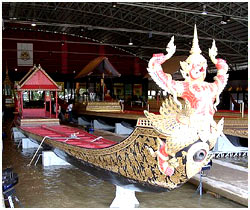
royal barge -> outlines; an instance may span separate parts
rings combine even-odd
[[[168,191],[180,186],[186,182],[193,175],[199,172],[202,166],[207,164],[211,157],[207,154],[203,153],[199,148],[191,153],[198,157],[204,155],[204,161],[198,161],[196,168],[190,167],[192,163],[187,159],[193,142],[186,142],[174,151],[176,154],[169,155],[164,153],[162,143],[169,142],[170,146],[173,147],[169,141],[169,137],[162,134],[153,128],[152,124],[148,119],[144,118],[138,119],[137,125],[133,133],[120,143],[96,136],[81,129],[60,124],[56,114],[52,113],[52,97],[51,92],[61,90],[46,73],[40,66],[32,68],[28,74],[19,84],[17,88],[18,96],[18,107],[19,113],[16,117],[15,122],[15,126],[24,134],[43,146],[43,148],[53,150],[56,155],[70,163],[102,179],[109,181],[114,184],[139,191]],[[48,91],[51,93],[45,95],[45,104],[50,105],[43,108],[24,108],[22,97],[23,91],[39,91]],[[157,155],[157,151],[163,152],[165,158],[169,159],[172,165],[168,167],[163,166],[165,162],[160,155]],[[43,78],[43,84],[36,83]]]
[[[182,84],[191,86],[197,91],[197,84],[205,89],[209,86],[209,91],[215,91],[207,93],[213,98],[209,99],[206,91],[204,98],[202,92],[186,92],[183,96],[185,100],[185,104],[180,104],[176,97],[175,88],[169,87],[173,96],[169,98],[162,104],[159,115],[145,111],[145,117],[138,119],[137,124],[134,130],[129,136],[119,143],[104,138],[100,136],[95,136],[81,129],[59,124],[58,116],[57,92],[61,89],[46,73],[40,66],[34,66],[20,82],[17,87],[18,97],[18,114],[15,119],[15,124],[18,129],[26,135],[40,144],[45,148],[53,150],[56,155],[70,163],[102,179],[109,181],[113,184],[138,191],[169,191],[179,187],[185,183],[193,176],[201,171],[202,167],[208,164],[212,157],[211,151],[222,132],[223,128],[223,119],[216,123],[213,119],[213,114],[210,109],[218,95],[223,88],[219,82],[211,85],[204,83],[202,79],[199,85],[196,80],[193,87],[192,81],[187,81]],[[168,59],[173,53],[173,42],[172,38],[167,48],[168,52],[167,56],[159,55],[155,55],[150,61],[148,70],[151,76],[160,87],[171,84],[176,85],[174,81],[164,81],[168,76],[162,74],[162,70],[159,65],[164,59]],[[24,108],[23,94],[32,91],[43,91],[44,107],[36,108]],[[200,62],[201,57],[198,50],[197,54],[198,42],[196,29],[190,57],[187,59],[187,63]],[[193,104],[189,97],[201,97],[201,101],[205,99],[211,100],[206,102],[209,106],[203,107],[204,103]],[[218,80],[222,80],[226,74],[226,69],[224,73],[224,67],[221,63],[218,67],[219,71]],[[52,110],[52,97],[56,107],[54,114]],[[203,79],[204,70],[200,73]],[[201,63],[204,64],[204,58]],[[203,118],[200,117],[202,113]]]

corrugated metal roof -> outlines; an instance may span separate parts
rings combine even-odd
[[[3,15],[3,31],[6,29],[20,29],[28,31],[57,33],[70,35],[78,37],[88,38],[92,44],[96,44],[113,47],[122,51],[126,52],[147,62],[151,58],[154,53],[166,53],[165,48],[171,37],[175,36],[176,51],[175,56],[188,56],[191,46],[194,24],[196,24],[198,32],[199,42],[202,52],[208,61],[208,70],[215,67],[210,61],[208,54],[208,50],[212,44],[212,39],[216,39],[216,45],[218,49],[218,56],[228,61],[230,71],[241,70],[247,69],[248,65],[248,2],[166,2],[116,2],[116,8],[112,2],[2,2]],[[36,22],[37,26],[33,27],[29,26],[31,22]],[[131,39],[134,45],[127,45]],[[204,8],[207,14],[202,14]],[[5,56],[5,47],[3,50],[3,56]],[[78,53],[73,51],[70,53]]]

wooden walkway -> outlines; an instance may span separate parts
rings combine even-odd
[[[248,189],[248,168],[244,168],[244,167],[225,162],[223,159],[219,160],[213,159],[213,163],[212,167],[207,173],[207,177],[202,177],[203,190],[215,193],[215,195],[219,195],[224,197],[230,200],[232,200],[243,205],[248,206],[248,196],[249,198]],[[198,186],[199,185],[200,175],[198,174],[189,180],[189,182],[194,184]]]

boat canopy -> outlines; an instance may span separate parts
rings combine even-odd
[[[18,82],[17,89],[18,91],[31,90],[45,90],[56,91],[60,91],[61,88],[54,82],[50,76],[42,69],[40,65],[37,67],[35,66],[32,68],[30,70],[22,79],[19,83]]]
[[[57,96],[57,92],[61,90],[61,87],[58,86],[46,72],[42,69],[40,65],[38,67],[34,66],[20,81],[17,86],[18,97],[17,104],[17,110],[21,117],[21,119],[26,118],[58,118],[58,109]],[[23,95],[25,91],[31,92],[36,91],[45,91],[44,98],[45,104],[44,102],[44,107],[39,107],[34,108],[34,107],[30,108],[24,107],[24,102]],[[52,108],[51,93],[55,91],[55,100],[56,110],[55,117],[52,113]],[[49,102],[49,111],[47,111],[46,106],[46,102]]]
[[[113,66],[110,62],[107,57],[101,56],[102,57],[98,57],[88,63],[75,78],[76,79],[77,79],[88,76],[99,77],[106,77],[104,78],[113,77],[120,77],[121,75]]]

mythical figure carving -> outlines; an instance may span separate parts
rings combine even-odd
[[[198,42],[197,30],[195,25],[192,47],[190,51],[190,55],[186,60],[180,63],[182,76],[184,77],[185,81],[177,81],[173,80],[170,74],[164,73],[161,65],[167,60],[172,57],[176,50],[174,43],[174,37],[172,37],[166,48],[167,54],[154,54],[150,60],[148,66],[148,71],[151,77],[159,87],[173,95],[163,103],[160,109],[160,115],[156,115],[145,111],[145,115],[152,123],[154,128],[165,135],[169,136],[169,141],[163,142],[158,138],[158,151],[155,152],[149,148],[152,155],[157,155],[158,159],[159,167],[163,173],[170,176],[178,165],[175,156],[177,152],[195,143],[194,148],[203,150],[205,157],[214,146],[223,129],[224,118],[217,123],[214,121],[213,116],[219,103],[219,96],[226,84],[228,79],[228,65],[223,59],[215,58],[217,55],[217,50],[214,39],[212,45],[208,52],[211,60],[215,65],[217,69],[217,74],[212,84],[204,81],[206,76],[207,60],[201,55],[201,51]],[[205,163],[203,160],[197,161],[192,160],[194,153],[190,157],[191,149],[187,155],[187,172],[188,178],[198,172]],[[182,103],[177,97],[183,99]],[[198,168],[195,172],[194,167]],[[193,152],[198,151],[194,149]]]

